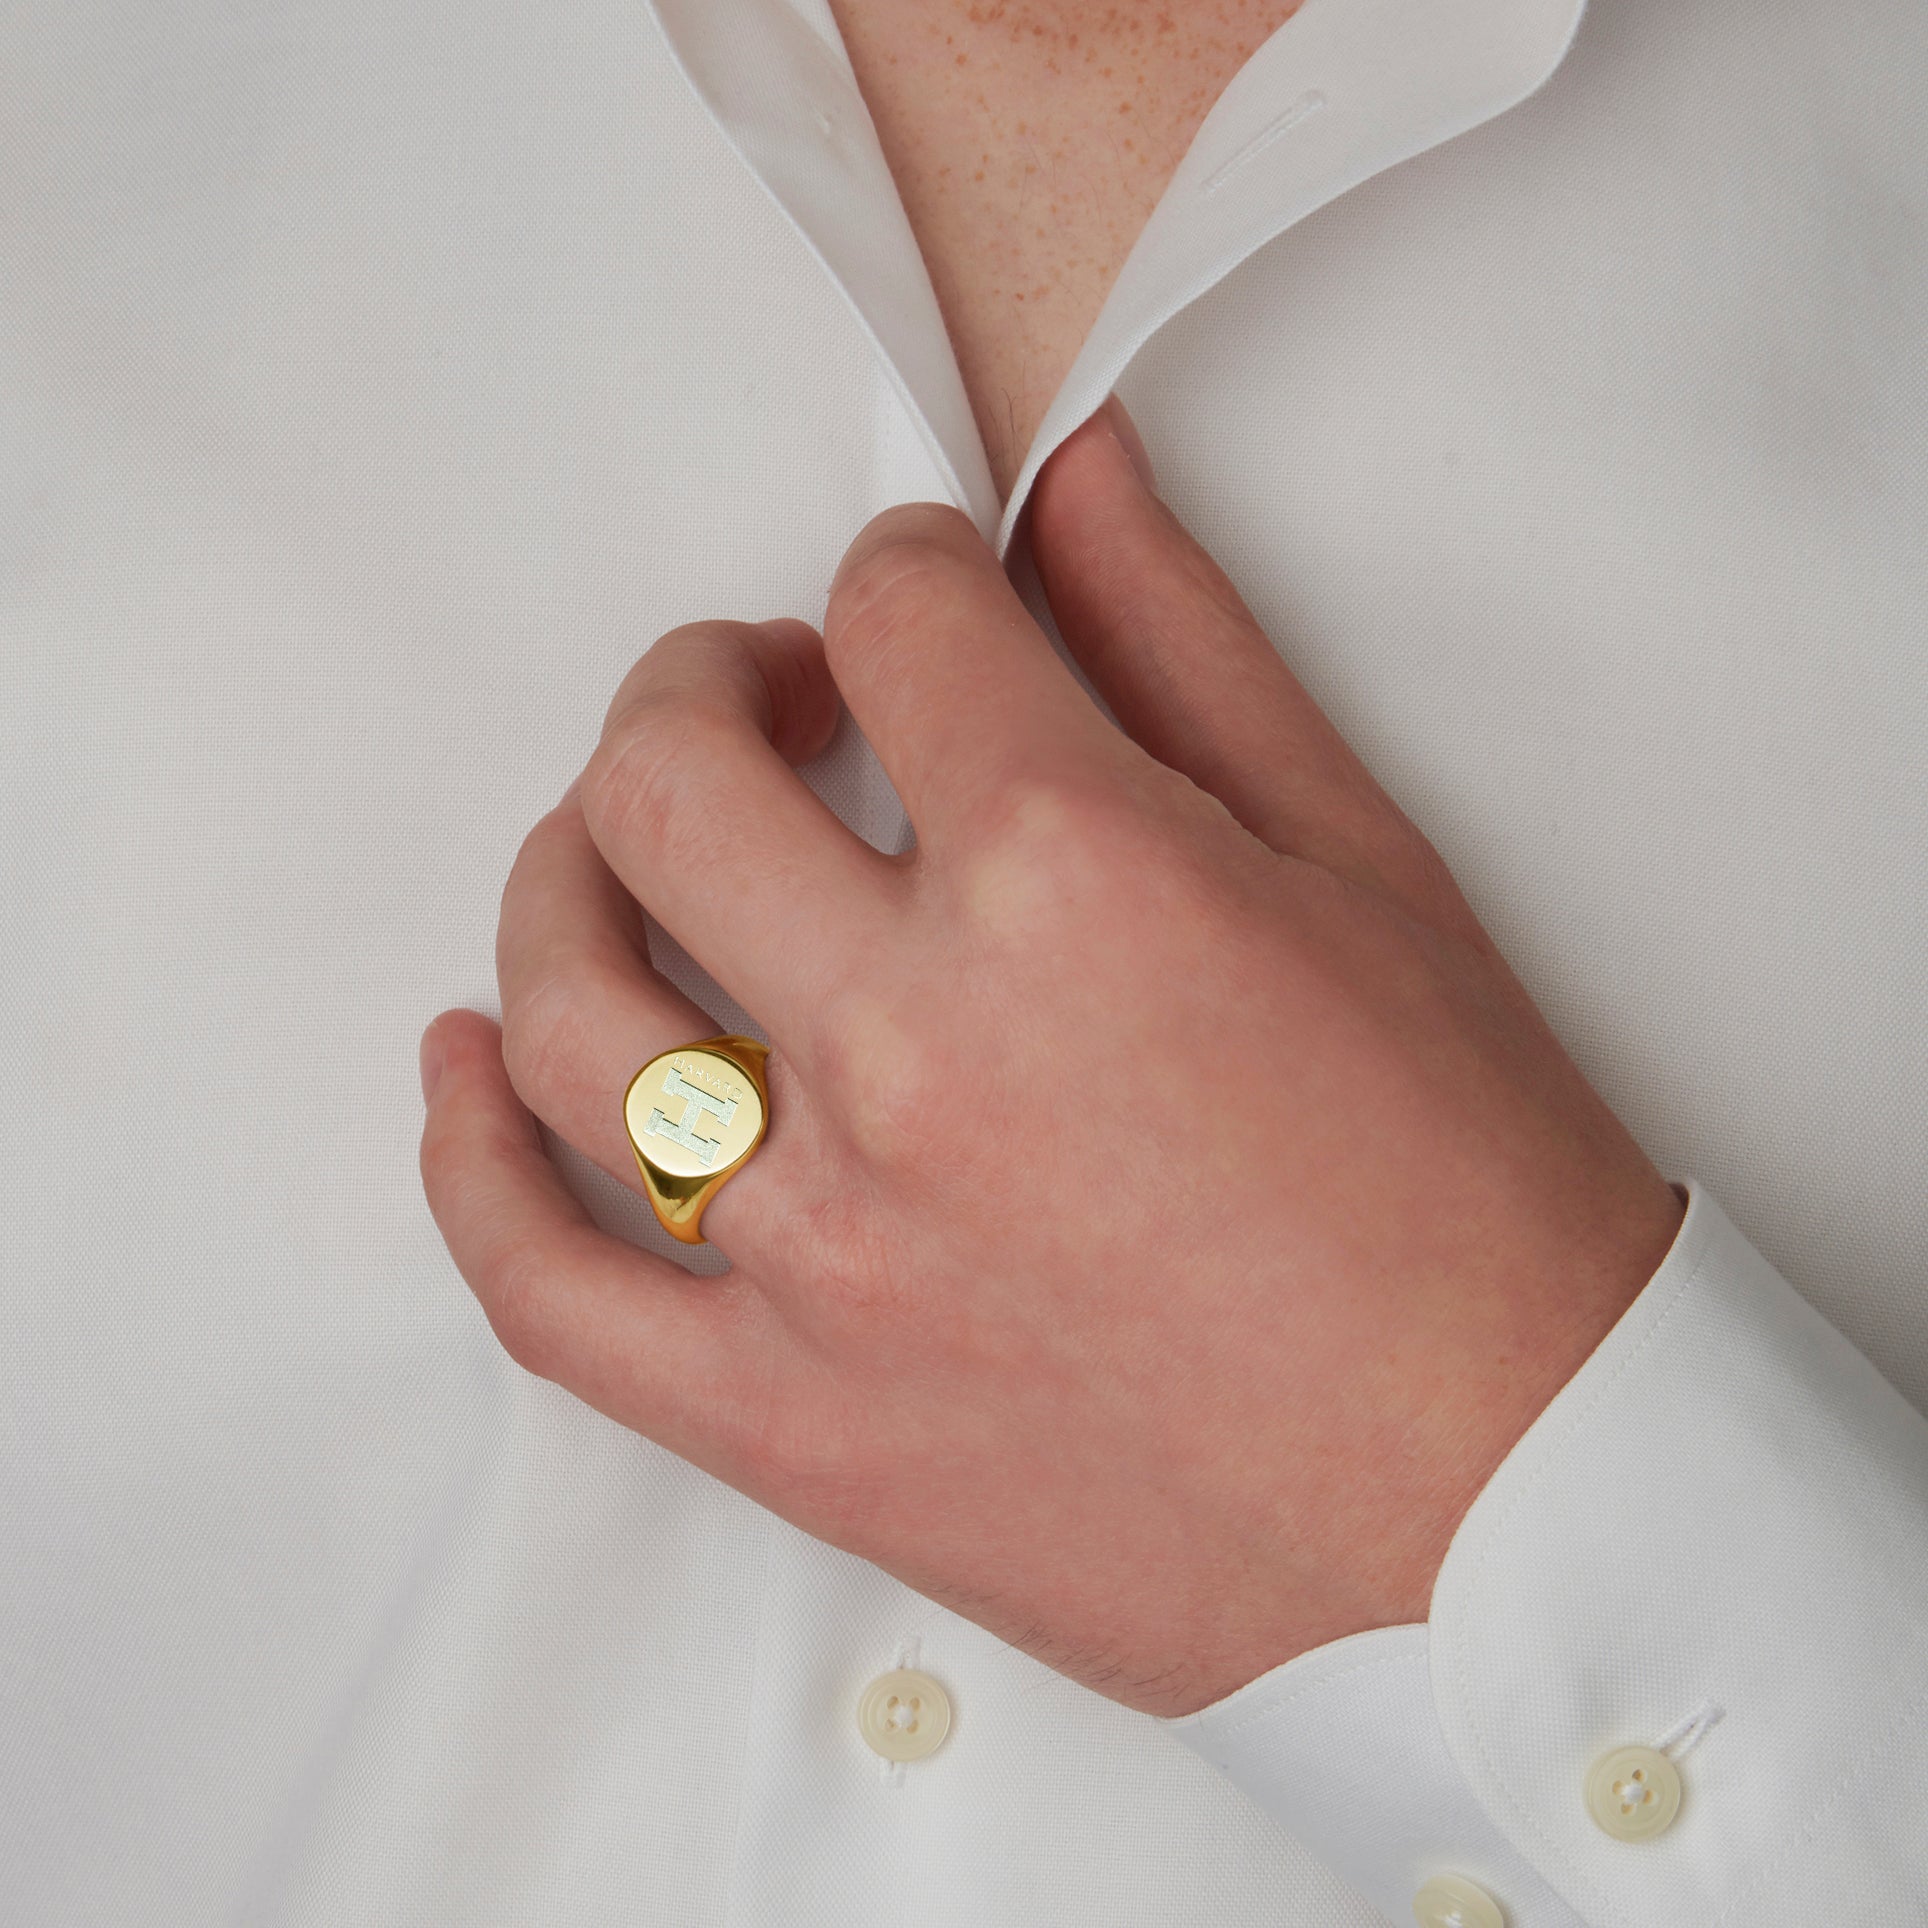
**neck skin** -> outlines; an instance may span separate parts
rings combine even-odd
[[[1002,502],[1006,501],[1040,421],[1080,348],[1120,268],[1212,104],[1251,55],[1296,9],[1301,0],[1219,0],[1211,6],[1098,0],[830,0],[935,290]]]

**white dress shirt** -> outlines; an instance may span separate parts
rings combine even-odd
[[[1928,1922],[1928,306],[1928,9],[1885,0],[1313,0],[1252,55],[1194,139],[1000,505],[918,252],[823,0],[23,1],[0,20],[0,1285],[0,1920],[10,1924],[647,1924],[647,1928],[1158,1927],[1735,1928]],[[870,514],[901,499],[955,500],[994,542],[1048,625],[1016,518],[1043,457],[1117,385],[1173,503],[1385,786],[1434,841],[1579,1064],[1692,1203],[1659,1275],[1495,1476],[1454,1539],[1429,1620],[1305,1654],[1190,1719],[1161,1723],[1093,1695],[511,1366],[454,1272],[419,1194],[415,1037],[449,1003],[495,1011],[495,911],[516,845],[583,762],[620,675],[660,631],[698,616],[820,616],[834,563]],[[901,1666],[937,1682],[952,1722],[936,1752],[889,1763],[858,1724],[865,1685]],[[863,835],[901,846],[903,811],[849,725],[809,780]],[[559,1146],[562,1168],[605,1225],[668,1251],[638,1199]],[[658,957],[729,1028],[751,1024],[659,933]]]

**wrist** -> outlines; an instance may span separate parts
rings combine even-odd
[[[1311,1548],[1331,1550],[1316,1572],[1301,1564],[1269,1580],[1266,1606],[1243,1639],[1225,1643],[1209,1670],[1187,1669],[1182,1696],[1145,1710],[1170,1719],[1198,1711],[1299,1655],[1360,1633],[1428,1621],[1435,1582],[1458,1529],[1476,1499],[1534,1423],[1592,1356],[1662,1267],[1686,1220],[1686,1192],[1647,1167],[1651,1182],[1633,1185],[1590,1236],[1575,1225],[1543,1234],[1538,1260],[1510,1263],[1505,1272],[1526,1285],[1468,1300],[1449,1340],[1438,1340],[1417,1357],[1398,1355],[1391,1370],[1360,1383],[1360,1406],[1381,1409],[1360,1432],[1373,1443],[1327,1487],[1332,1516],[1305,1539]],[[1397,1407],[1409,1416],[1396,1424],[1387,1418]]]
[[[1603,1343],[1662,1267],[1686,1219],[1686,1195],[1643,1161],[1642,1181],[1597,1210],[1593,1225],[1551,1219],[1536,1254],[1513,1269],[1516,1287],[1467,1309],[1465,1342],[1440,1358],[1422,1391],[1420,1420],[1399,1458],[1409,1463],[1384,1469],[1389,1502],[1371,1568],[1380,1576],[1372,1617],[1334,1635],[1426,1620],[1437,1574],[1467,1510],[1530,1428]]]

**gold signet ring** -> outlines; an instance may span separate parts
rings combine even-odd
[[[765,1134],[769,1111],[765,1067],[767,1046],[741,1036],[721,1036],[682,1046],[651,1059],[634,1075],[624,1096],[625,1123],[646,1193],[659,1221],[674,1238],[686,1243],[704,1243],[698,1224],[709,1199],[749,1160]]]

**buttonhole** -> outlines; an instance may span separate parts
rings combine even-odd
[[[1322,110],[1327,104],[1326,96],[1318,90],[1309,90],[1301,95],[1253,136],[1202,183],[1199,192],[1203,195],[1213,194],[1232,176],[1285,134]]]
[[[1710,1700],[1705,1700],[1653,1744],[1654,1750],[1677,1762],[1686,1756],[1724,1716],[1724,1710]]]

